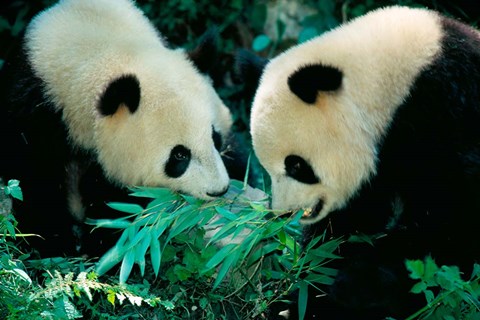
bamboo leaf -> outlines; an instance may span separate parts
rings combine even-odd
[[[97,226],[94,228],[102,228],[121,229],[125,229],[131,226],[131,222],[129,220],[123,219],[96,219],[98,220],[91,219],[87,219],[84,223]]]
[[[130,193],[130,196],[139,197],[143,197],[155,199],[160,199],[164,201],[165,202],[175,200],[179,198],[178,195],[167,188],[163,188],[143,187],[136,187],[131,189],[134,192]]]
[[[215,209],[215,211],[223,217],[231,221],[235,221],[238,217],[236,214],[232,213],[224,208],[219,206],[216,206]]]
[[[236,245],[231,243],[226,245],[222,248],[207,262],[205,266],[206,270],[204,271],[208,271],[213,268],[220,264],[225,258],[233,249]]]
[[[166,244],[167,243],[176,236],[188,229],[189,229],[197,225],[197,224],[203,217],[201,213],[196,211],[194,212],[190,212],[190,214],[186,214],[178,219],[171,228],[168,236],[166,240]],[[196,214],[192,218],[192,213]]]
[[[147,233],[146,235],[141,241],[135,248],[135,261],[139,266],[141,273],[142,277],[144,276],[145,266],[145,256],[147,251],[150,246],[151,241],[151,237],[150,233]]]
[[[119,282],[123,284],[124,283],[125,283],[129,276],[133,267],[133,265],[135,261],[135,250],[128,250],[124,256],[120,270],[120,275]]]
[[[97,264],[96,269],[96,271],[98,275],[102,275],[112,268],[112,267],[116,265],[122,260],[124,255],[127,249],[123,246],[119,245],[119,241],[118,243],[113,247],[106,253],[104,254]]]
[[[335,279],[331,277],[321,274],[314,273],[310,273],[304,280],[308,282],[326,285],[331,285],[334,283]]]
[[[216,289],[218,286],[223,280],[232,266],[237,264],[240,252],[241,251],[235,251],[235,252],[227,257],[222,264],[222,265],[218,273],[213,286],[213,289]]]
[[[124,203],[116,202],[110,202],[106,204],[111,208],[116,210],[119,211],[127,213],[136,214],[140,213],[145,210],[139,205],[137,204]]]
[[[152,237],[150,245],[150,253],[153,270],[155,274],[155,276],[158,276],[161,260],[161,254],[160,243],[158,238],[154,238]]]
[[[207,245],[212,244],[210,243],[215,243],[218,239],[222,239],[233,233],[235,231],[234,228],[236,227],[237,223],[236,221],[232,221],[225,225],[211,237]]]
[[[304,281],[300,281],[298,285],[299,285],[298,307],[298,312],[299,320],[303,320],[305,316],[307,306],[308,296],[308,283]]]

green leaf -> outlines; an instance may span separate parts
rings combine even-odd
[[[173,271],[175,275],[176,275],[179,281],[184,281],[190,278],[192,274],[186,267],[177,264],[176,266],[175,264]]]
[[[83,317],[81,313],[76,309],[74,304],[71,302],[70,301],[66,295],[63,295],[63,300],[56,300],[58,301],[62,301],[63,305],[63,309],[68,320],[69,319],[74,319],[81,318]]]
[[[239,257],[240,251],[236,250],[238,251],[235,251],[226,258],[222,264],[220,269],[217,274],[213,287],[213,289],[216,289],[223,280],[227,273],[231,268],[232,266],[237,265],[237,264]]]
[[[307,306],[308,296],[308,283],[304,281],[300,281],[298,285],[299,286],[298,307],[298,312],[299,320],[303,320],[305,316]]]
[[[407,270],[410,272],[410,278],[417,280],[422,278],[425,272],[425,266],[422,260],[407,260],[406,263]]]
[[[427,256],[425,259],[425,270],[423,278],[427,283],[427,284],[434,285],[434,277],[439,268],[434,261],[431,256]]]
[[[425,290],[423,291],[428,304],[430,304],[434,299],[434,293],[430,290]]]
[[[215,209],[215,211],[223,217],[231,221],[235,221],[238,217],[236,214],[232,213],[224,208],[219,206],[216,206]]]
[[[165,221],[161,220],[156,223],[156,225],[154,225],[153,230],[151,234],[152,238],[154,238],[158,239],[170,225],[170,221]]]
[[[19,200],[23,201],[23,194],[21,189],[19,185],[19,180],[18,180],[13,179],[8,181],[8,186],[6,186],[4,191],[6,195],[9,195]]]
[[[279,250],[278,249],[280,245],[276,242],[274,242],[266,244],[260,243],[261,238],[255,238],[255,239],[245,252],[244,252],[242,256],[242,260],[246,258],[248,255],[253,247],[256,246],[260,247],[260,250],[254,250],[253,252],[250,256],[247,263],[247,266],[250,266],[260,259],[260,258],[269,254],[277,250]]]
[[[338,273],[338,270],[333,268],[325,267],[316,267],[315,270],[318,274],[319,273],[332,277],[336,277]]]
[[[303,280],[313,283],[327,285],[331,285],[334,283],[335,279],[334,278],[321,274],[311,273]]]
[[[473,267],[472,275],[471,276],[470,281],[474,280],[476,277],[480,277],[480,264],[475,263]]]
[[[209,301],[206,297],[202,297],[199,301],[200,308],[204,310],[209,305]]]
[[[209,240],[207,245],[214,243],[220,239],[224,239],[226,237],[230,235],[235,231],[235,227],[237,226],[237,221],[231,221],[219,229]]]
[[[167,300],[168,301],[161,300],[159,303],[167,310],[172,310],[176,307],[175,306],[172,302]]]
[[[249,204],[252,208],[253,209],[258,212],[262,212],[266,210],[265,205],[261,203],[250,202]]]
[[[423,292],[427,287],[426,283],[423,281],[422,281],[415,284],[410,291],[411,292],[417,294]]]
[[[267,8],[266,4],[260,3],[255,5],[254,6],[252,12],[250,21],[253,29],[258,32],[262,32],[260,31],[263,30],[264,26],[267,16]]]
[[[442,266],[438,272],[436,274],[436,280],[437,282],[442,288],[450,291],[456,289],[463,282],[461,279],[460,272],[457,266]]]
[[[97,264],[96,269],[96,271],[98,275],[102,275],[105,273],[122,260],[124,255],[126,251],[126,249],[123,245],[119,245],[120,241],[106,253],[104,254]]]
[[[153,270],[156,277],[158,276],[159,268],[160,270],[161,256],[161,252],[159,239],[155,238],[152,237],[150,245],[150,253],[152,265]]]
[[[338,259],[342,257],[322,249],[324,248],[320,247],[319,248],[313,249],[308,252],[307,255],[312,255],[319,258],[328,259]],[[318,259],[314,259],[317,261],[318,261]]]
[[[113,209],[123,212],[127,213],[136,214],[140,213],[145,210],[139,205],[137,204],[124,203],[116,202],[110,202],[106,204]]]
[[[111,303],[113,307],[114,305],[115,307],[115,295],[116,295],[114,291],[110,290],[108,290],[107,299],[107,301]]]
[[[318,35],[317,29],[313,27],[305,27],[300,33],[298,37],[298,43],[300,44],[312,39]]]
[[[94,225],[98,228],[104,228],[121,229],[125,229],[131,226],[131,222],[129,220],[125,219],[98,219],[96,220],[92,219],[88,219],[84,222],[87,224]]]
[[[135,245],[135,262],[139,265],[142,277],[144,276],[145,264],[145,256],[151,242],[151,237],[150,233],[147,233],[146,235],[136,247]]]
[[[347,241],[353,243],[367,243],[371,245],[372,246],[374,246],[372,239],[373,238],[372,236],[361,233],[359,234],[351,235],[348,239]]]
[[[286,25],[282,20],[278,19],[276,22],[277,32],[277,42],[280,42],[282,39],[284,35],[286,29]]]
[[[139,232],[134,233],[133,238],[128,242],[128,246],[127,249],[129,250],[135,247],[146,238],[150,239],[151,229],[152,228],[146,227],[142,228],[138,231]],[[133,227],[132,230],[134,230]]]
[[[208,269],[203,271],[207,271],[215,267],[221,263],[225,258],[233,250],[236,245],[232,243],[226,245],[222,248],[206,263],[205,268]]]
[[[252,49],[257,52],[263,51],[265,49],[270,45],[271,41],[271,40],[267,35],[263,34],[261,34],[254,38],[252,45]]]
[[[164,202],[175,200],[179,198],[177,194],[167,188],[163,188],[141,187],[136,187],[131,189],[134,192],[130,193],[130,196],[139,197],[143,197],[157,199],[164,200]]]
[[[198,223],[202,218],[203,220],[203,215],[199,212],[188,212],[190,214],[184,214],[186,215],[180,217],[171,227],[170,231],[166,240],[166,244],[167,243],[176,236],[188,229],[190,229],[198,224]],[[195,215],[192,217],[192,213]]]
[[[31,279],[26,272],[20,269],[16,268],[12,269],[13,272],[30,285],[32,284],[32,280]]]
[[[127,281],[133,267],[133,265],[135,261],[135,250],[129,250],[125,255],[123,259],[122,264],[120,269],[120,273],[119,282],[123,284]]]

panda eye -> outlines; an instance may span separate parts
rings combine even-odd
[[[320,182],[318,177],[315,174],[312,168],[302,157],[295,155],[289,155],[284,160],[286,175],[302,183],[309,184],[315,184]]]
[[[173,178],[177,178],[184,174],[188,167],[191,159],[191,151],[183,145],[177,145],[172,149],[168,160],[165,166],[165,171],[166,175]]]
[[[188,156],[189,156],[187,151],[186,153],[185,150],[178,150],[173,154],[173,158],[178,161],[183,161],[187,160]]]
[[[217,151],[220,151],[221,148],[223,143],[222,138],[222,137],[219,132],[215,130],[213,126],[212,127],[212,139],[214,143],[214,145]]]

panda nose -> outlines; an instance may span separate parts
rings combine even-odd
[[[227,193],[228,189],[228,185],[226,188],[218,192],[207,192],[207,195],[211,197],[218,197],[222,196]]]

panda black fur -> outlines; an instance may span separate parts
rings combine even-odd
[[[7,63],[2,71],[1,133],[9,153],[1,157],[1,177],[20,179],[25,201],[15,207],[22,232],[37,232],[46,239],[38,241],[45,255],[75,252],[71,224],[81,224],[86,217],[104,216],[108,210],[104,202],[125,200],[126,187],[136,185],[161,186],[184,192],[203,199],[211,199],[226,192],[230,180],[218,150],[228,137],[232,123],[231,115],[216,93],[206,73],[210,67],[215,50],[212,35],[207,36],[198,48],[189,53],[168,48],[165,42],[141,11],[129,0],[63,0],[36,16],[28,26],[16,63]]]
[[[382,319],[388,316],[402,318],[412,314],[426,303],[421,296],[408,293],[412,286],[405,267],[405,259],[421,259],[430,254],[438,264],[457,265],[468,275],[475,261],[480,263],[480,242],[476,238],[480,221],[480,37],[477,30],[431,11],[401,7],[392,7],[377,10],[307,42],[289,49],[265,65],[253,103],[251,117],[251,131],[254,149],[261,163],[272,177],[273,209],[294,210],[305,208],[305,243],[315,235],[326,231],[331,238],[359,234],[380,235],[373,244],[344,242],[338,252],[343,258],[329,265],[339,269],[335,283],[327,288],[327,295],[318,297],[318,293],[310,292],[306,319]],[[297,311],[294,305],[290,310],[290,319],[295,318]],[[243,67],[248,68],[248,58],[243,57]]]

